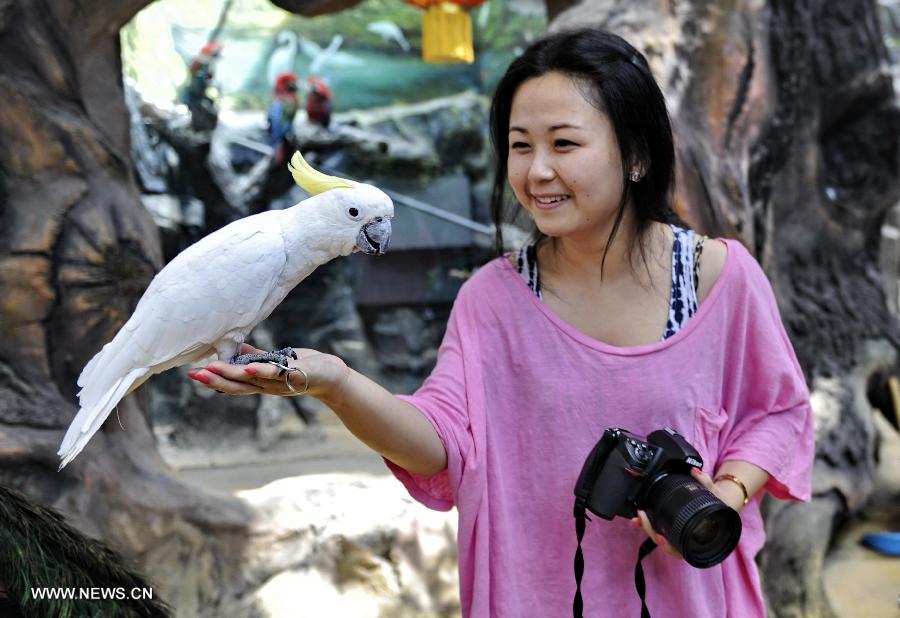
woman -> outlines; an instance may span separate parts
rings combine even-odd
[[[646,534],[666,549],[644,559],[650,609],[664,616],[764,616],[764,609],[754,557],[765,540],[758,504],[764,488],[780,499],[809,499],[813,436],[807,389],[781,321],[769,283],[752,257],[736,241],[703,240],[679,226],[671,207],[674,151],[664,100],[643,56],[620,37],[592,29],[554,34],[531,45],[510,67],[498,86],[491,109],[491,133],[498,161],[493,197],[494,222],[502,220],[506,182],[539,231],[535,244],[486,264],[460,289],[433,373],[413,396],[396,397],[347,367],[338,358],[300,349],[291,387],[325,401],[352,432],[381,455],[414,497],[433,509],[459,508],[460,581],[465,616],[555,616],[568,614],[574,591],[572,560],[576,547],[572,516],[573,489],[585,457],[607,427],[622,427],[640,435],[669,426],[693,443],[716,480],[697,472],[696,479],[742,515],[743,533],[737,549],[723,563],[707,569],[691,568],[652,528],[646,516],[589,524],[584,540],[584,615],[638,616],[641,605],[631,581],[637,549]],[[209,387],[229,393],[291,394],[274,366],[257,364],[242,368],[214,362],[200,375]]]

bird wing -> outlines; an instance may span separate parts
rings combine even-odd
[[[140,300],[133,314],[116,336],[85,368],[78,381],[82,406],[107,390],[112,382],[134,369],[145,367],[156,373],[210,352],[220,340],[229,336],[241,338],[270,313],[287,292],[278,283],[286,261],[283,237],[276,219],[264,213],[234,223],[203,239],[180,254],[158,273]],[[252,219],[256,225],[246,225]]]
[[[79,410],[69,427],[60,446],[61,468],[78,455],[121,399],[155,373],[204,357],[227,341],[234,350],[253,327],[267,316],[289,291],[280,280],[286,261],[285,245],[278,222],[279,212],[267,212],[234,223],[203,239],[177,256],[155,277],[139,302],[132,316],[117,334],[86,366],[79,378]]]

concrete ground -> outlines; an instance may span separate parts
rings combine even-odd
[[[836,546],[829,555],[825,571],[825,586],[829,600],[840,618],[897,618],[900,614],[900,558],[883,556],[860,544],[865,533],[885,531],[885,526],[877,522],[862,521],[852,525],[842,532],[836,541]]]
[[[889,531],[900,532],[900,505],[897,500],[900,495],[900,437],[879,413],[872,417],[881,436],[880,463],[876,471],[876,489],[865,512],[870,518],[854,522],[845,528],[835,540],[834,548],[827,558],[825,573],[825,588],[833,607],[840,618],[900,618],[900,557],[890,557],[879,554],[861,544],[863,536],[868,533]]]
[[[161,452],[166,461],[175,468],[182,479],[206,489],[230,493],[258,487],[281,478],[313,474],[343,472],[359,472],[385,476],[390,474],[382,459],[349,433],[329,410],[319,415],[322,425],[313,431],[306,431],[297,416],[289,416],[282,421],[282,439],[263,453],[250,444],[233,445],[218,452],[196,449],[192,452],[161,448]]]

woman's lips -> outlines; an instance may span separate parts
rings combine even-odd
[[[532,195],[532,200],[536,208],[543,210],[551,210],[559,207],[567,202],[570,196],[566,195],[544,196],[540,196]]]

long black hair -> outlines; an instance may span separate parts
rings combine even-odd
[[[507,180],[509,122],[513,97],[524,81],[553,72],[559,72],[572,78],[595,107],[607,115],[614,130],[621,156],[624,188],[614,225],[607,240],[607,248],[612,242],[622,221],[626,204],[631,200],[634,207],[637,240],[644,256],[644,234],[652,221],[681,223],[672,206],[675,158],[672,131],[663,95],[651,72],[645,57],[621,37],[599,29],[578,29],[551,34],[535,42],[513,61],[497,85],[490,111],[490,133],[497,160],[491,200],[491,215],[496,228],[495,240],[498,253],[504,252],[501,224],[507,222],[512,211],[505,199]],[[629,182],[629,172],[637,166],[643,172],[640,182]]]

